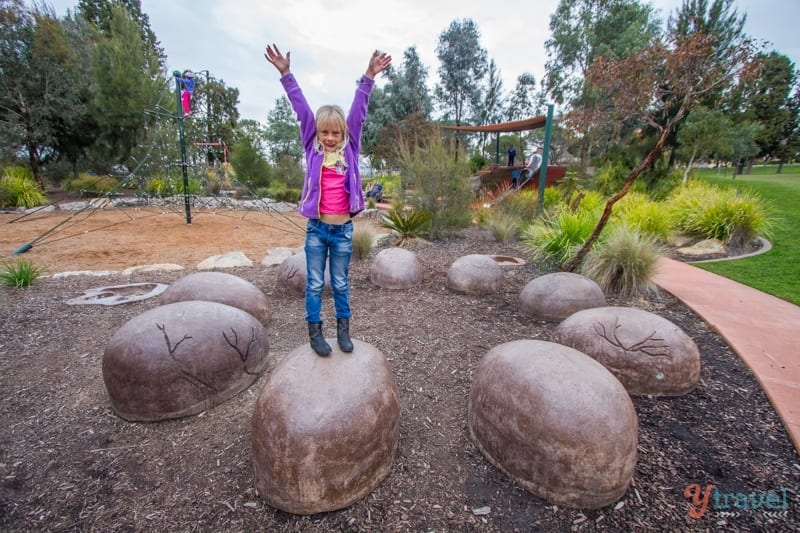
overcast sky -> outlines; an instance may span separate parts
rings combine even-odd
[[[356,79],[365,71],[371,51],[378,48],[392,54],[396,66],[400,67],[405,49],[414,45],[422,61],[428,69],[430,86],[434,85],[439,64],[435,51],[440,34],[456,19],[473,19],[480,33],[482,46],[499,67],[507,93],[512,90],[519,75],[525,72],[533,73],[538,83],[543,76],[546,57],[544,42],[550,36],[549,19],[559,0],[501,0],[496,2],[480,0],[350,0],[343,2],[316,0],[293,1],[257,0],[141,0],[142,10],[148,14],[151,26],[166,54],[169,69],[204,71],[240,91],[240,112],[243,117],[264,122],[276,99],[283,94],[278,73],[263,57],[265,44],[275,42],[284,52],[291,51],[292,69],[313,109],[325,104],[337,104],[347,109],[352,99]],[[747,14],[745,32],[753,38],[770,41],[769,50],[778,50],[800,67],[800,39],[797,27],[800,20],[800,0],[737,0],[737,11]],[[651,0],[664,22],[681,4],[682,0]],[[48,0],[60,16],[77,5],[77,0]]]

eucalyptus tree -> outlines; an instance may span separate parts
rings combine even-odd
[[[141,34],[141,39],[147,49],[153,52],[163,67],[166,57],[155,34],[150,26],[148,15],[142,11],[140,0],[78,0],[78,10],[83,18],[106,33],[111,31],[111,23],[113,16],[113,10],[114,6],[124,8],[138,27]]]
[[[421,121],[430,121],[433,108],[432,98],[427,85],[428,70],[421,60],[414,45],[404,51],[402,63],[397,68],[393,65],[383,73],[389,79],[383,89],[376,88],[370,99],[368,118],[365,124],[362,141],[363,152],[370,157],[370,161],[373,166],[378,167],[385,163],[393,167],[397,161],[397,147],[403,142],[407,142],[419,134],[418,127]]]
[[[775,51],[768,54],[760,54],[760,67],[759,74],[751,84],[739,84],[742,118],[760,124],[761,128],[755,140],[759,149],[757,156],[769,159],[777,158],[781,160],[788,155],[784,149],[795,132],[798,118],[792,92],[797,83],[797,73],[794,65],[788,57]]]
[[[682,181],[686,183],[690,171],[695,161],[713,155],[720,159],[725,159],[733,155],[731,149],[733,142],[732,135],[733,123],[724,111],[719,109],[708,109],[701,106],[694,109],[688,114],[678,135],[678,143],[682,154],[688,158]]]
[[[86,132],[87,138],[78,139],[78,128],[92,125],[87,116],[86,103],[90,95],[89,81],[85,74],[85,47],[74,31],[70,31],[55,15],[50,8],[38,6],[28,9],[19,0],[4,0],[0,5],[0,86],[1,134],[4,151],[15,156],[24,151],[36,179],[42,186],[41,165],[44,159],[57,157],[59,148],[71,150],[73,163],[83,146],[91,141],[91,131]]]
[[[143,39],[140,25],[126,8],[114,2],[110,9],[110,14],[106,24],[94,27],[93,67],[92,72],[97,84],[93,107],[93,113],[97,120],[100,131],[96,164],[100,167],[119,163],[128,164],[136,147],[143,143],[147,126],[155,120],[148,112],[168,103],[164,99],[170,95],[167,89],[168,80],[163,77],[158,55]]]
[[[505,101],[502,76],[500,70],[493,59],[490,59],[484,89],[482,92],[483,96],[476,109],[477,113],[476,120],[479,125],[483,125],[501,122],[503,118]],[[486,145],[488,138],[488,133],[484,132],[480,134],[480,153],[486,152]]]
[[[746,16],[737,11],[734,0],[683,0],[683,2],[667,20],[667,32],[677,39],[686,38],[693,35],[705,35],[710,43],[709,55],[718,64],[732,64],[736,62],[742,46],[750,46],[750,40],[744,32]],[[727,83],[721,82],[710,88],[703,94],[698,96],[698,104],[710,108],[725,106],[725,98],[735,80],[731,78]],[[681,123],[675,123],[675,127],[667,138],[665,147],[668,149],[676,146]],[[661,125],[671,122],[677,110],[676,106],[666,106],[662,111]],[[670,151],[669,167],[673,165],[676,152]],[[646,130],[655,136],[659,135],[657,130]]]
[[[402,64],[397,68],[393,67],[386,71],[389,81],[384,89],[388,98],[387,103],[392,120],[401,121],[413,114],[420,115],[426,119],[430,118],[433,108],[432,99],[427,85],[428,75],[428,70],[422,62],[414,45],[404,51]]]
[[[480,34],[474,21],[470,19],[454,20],[439,37],[436,53],[440,63],[438,70],[439,80],[434,91],[435,97],[443,114],[443,120],[460,125],[469,120],[478,107],[481,96],[481,83],[488,70],[487,53],[480,45]]]
[[[281,157],[288,157],[299,164],[303,159],[303,149],[300,139],[298,123],[289,101],[283,94],[275,100],[275,105],[268,113],[264,135],[269,158],[273,163],[278,161]]]
[[[604,107],[574,109],[567,121],[580,131],[597,124],[623,122],[646,125],[659,132],[649,150],[633,168],[621,189],[607,201],[598,223],[590,236],[564,268],[575,270],[596,241],[610,218],[614,204],[625,196],[641,173],[652,166],[657,157],[663,152],[666,140],[677,124],[696,106],[703,97],[721,86],[726,86],[738,79],[752,79],[754,53],[748,42],[732,49],[732,53],[723,60],[715,53],[716,41],[712,35],[699,33],[683,36],[672,33],[664,42],[658,42],[623,60],[597,58],[588,72],[589,81],[607,103]],[[665,124],[662,120],[666,108],[675,109]]]
[[[629,57],[653,43],[661,34],[659,27],[660,22],[654,14],[652,7],[635,0],[561,0],[550,18],[551,37],[545,43],[548,58],[546,64],[545,87],[556,103],[567,107],[584,108],[600,107],[607,105],[588,80],[588,70],[597,58],[620,60]],[[622,124],[605,124],[603,128],[597,127],[581,133],[580,140],[581,159],[587,163],[594,145],[599,142],[607,144],[610,139],[619,138],[623,133]]]

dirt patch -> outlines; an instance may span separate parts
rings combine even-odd
[[[800,520],[797,496],[800,472],[797,455],[776,413],[749,370],[710,327],[670,296],[614,303],[646,309],[673,321],[697,342],[702,358],[701,382],[695,391],[679,399],[634,398],[640,426],[639,457],[633,485],[619,503],[593,512],[556,507],[526,492],[489,464],[469,439],[466,423],[467,400],[474,372],[482,356],[495,345],[522,338],[548,339],[556,323],[534,320],[518,312],[516,297],[529,280],[544,273],[536,263],[504,266],[505,284],[499,292],[481,297],[454,294],[444,287],[448,268],[456,258],[473,253],[522,258],[521,249],[496,243],[486,231],[474,228],[453,239],[415,247],[425,280],[412,291],[381,290],[369,281],[370,258],[352,263],[352,335],[379,348],[389,360],[398,385],[401,402],[401,443],[390,474],[372,494],[344,510],[306,517],[294,516],[268,507],[255,492],[250,454],[250,424],[254,402],[275,364],[307,339],[302,299],[277,286],[277,268],[258,265],[268,247],[301,245],[303,237],[296,224],[274,220],[247,221],[257,214],[198,213],[189,228],[178,212],[128,214],[111,211],[106,216],[99,212],[71,231],[77,236],[35,245],[25,256],[56,271],[118,269],[152,263],[179,263],[188,270],[97,278],[86,276],[42,280],[29,289],[0,291],[0,428],[0,526],[7,531],[47,530],[222,531],[552,531],[722,529],[737,531],[794,531]],[[261,287],[271,303],[270,367],[253,387],[202,415],[146,425],[126,422],[112,413],[101,375],[102,354],[109,339],[125,322],[158,304],[157,298],[116,306],[71,306],[64,303],[91,288],[123,282],[169,283],[188,273],[206,257],[242,249],[257,265],[227,270]],[[8,251],[34,239],[54,221],[3,225],[0,244]],[[704,518],[690,519],[686,485],[714,485],[723,498],[711,499]],[[786,497],[786,509],[732,507],[737,494]],[[325,299],[326,334],[333,335],[332,302]],[[90,231],[88,224],[107,224],[117,220],[117,226]]]

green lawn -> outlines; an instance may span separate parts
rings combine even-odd
[[[784,299],[800,306],[800,165],[784,166],[781,174],[776,174],[776,166],[754,167],[751,175],[732,177],[731,168],[721,174],[712,169],[704,169],[696,172],[697,177],[722,186],[752,189],[771,204],[772,208],[771,214],[776,223],[771,240],[773,249],[766,253],[758,256],[730,261],[697,264],[697,266]]]

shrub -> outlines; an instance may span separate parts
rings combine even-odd
[[[489,160],[485,155],[481,154],[475,154],[470,157],[470,169],[473,173],[478,171],[486,166]]]
[[[578,211],[560,210],[555,215],[545,216],[529,226],[522,231],[522,240],[533,260],[542,259],[553,263],[558,266],[562,266],[570,260],[595,228],[599,217],[594,211],[579,209]]]
[[[723,189],[703,182],[691,181],[678,189],[666,203],[674,228],[689,235],[707,238],[717,238],[734,247],[744,245],[759,235],[770,235],[774,224],[769,216],[769,205],[755,193],[737,191],[733,189]]]
[[[382,218],[381,225],[391,230],[397,234],[398,238],[397,245],[401,244],[407,240],[412,238],[416,238],[426,234],[429,229],[431,221],[431,216],[429,212],[423,210],[413,209],[408,210],[398,209],[392,209],[385,214]]]
[[[170,196],[183,194],[184,190],[183,177],[156,177],[148,180],[145,189],[148,194],[155,196]],[[200,180],[192,178],[188,180],[188,193],[191,195],[199,195],[205,190]]]
[[[519,235],[520,226],[516,219],[502,214],[498,214],[492,217],[489,222],[489,227],[495,239],[502,244],[506,245],[516,240]]]
[[[499,215],[516,220],[520,222],[529,222],[534,220],[537,216],[538,204],[538,192],[533,189],[524,189],[508,195],[502,198],[495,206]]]
[[[356,260],[361,260],[366,258],[372,250],[374,241],[374,236],[369,228],[361,226],[354,229],[352,238],[353,250],[353,254]]]
[[[614,207],[613,214],[613,223],[623,225],[641,234],[648,236],[665,243],[669,241],[672,232],[670,219],[668,211],[664,204],[649,200],[647,196],[642,193],[631,193],[626,194]]]
[[[24,259],[18,259],[12,263],[4,263],[3,269],[0,273],[0,283],[7,287],[20,288],[27,287],[33,284],[45,271],[45,269],[37,266],[31,261]]]
[[[11,166],[4,169],[2,177],[0,180],[0,204],[4,207],[8,205],[18,207],[30,208],[47,204],[47,197],[42,189],[36,181],[32,173],[28,168],[19,166]]]
[[[63,188],[68,191],[83,192],[101,195],[115,190],[118,186],[118,179],[108,176],[103,176],[93,175],[86,173],[81,173],[79,177],[65,184]]]
[[[471,221],[470,205],[474,197],[468,178],[470,174],[469,163],[462,150],[456,150],[454,143],[444,143],[440,132],[434,130],[421,146],[410,146],[400,142],[400,164],[404,175],[413,185],[412,203],[417,209],[428,213],[430,218],[429,233],[434,239],[445,236],[470,225]]]
[[[618,160],[607,162],[599,171],[595,179],[594,184],[596,190],[605,195],[612,195],[621,190],[630,172],[630,170],[624,162]]]
[[[607,235],[594,245],[585,258],[581,266],[581,273],[595,281],[606,292],[612,292],[624,297],[653,295],[658,292],[657,286],[651,281],[656,269],[656,265],[661,253],[654,239],[641,234],[629,227],[621,226],[610,229]]]

